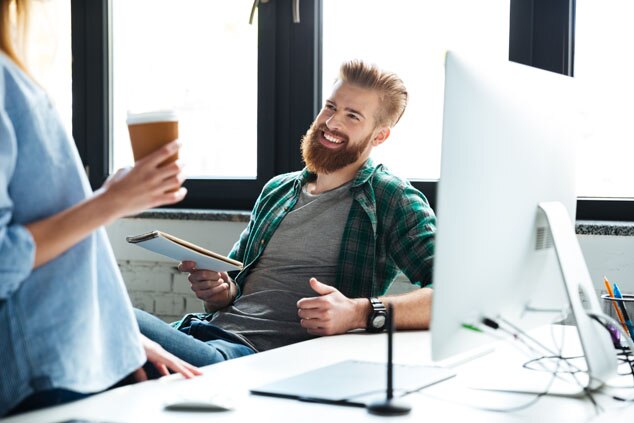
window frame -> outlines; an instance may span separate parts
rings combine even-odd
[[[511,6],[509,48],[509,60],[574,77],[575,22],[576,0],[511,0]],[[576,214],[576,220],[634,221],[634,198],[617,198],[579,197],[577,201]]]
[[[301,25],[293,24],[291,18],[291,0],[276,0],[260,4],[258,15],[258,66],[257,179],[188,179],[183,185],[189,189],[186,199],[173,207],[184,208],[251,209],[264,184],[275,175],[302,168],[299,141],[320,109],[319,103],[321,58],[321,1],[301,2]],[[93,189],[100,187],[108,176],[111,154],[111,138],[110,123],[112,115],[111,53],[110,46],[111,0],[71,0],[73,67],[73,135]],[[287,140],[298,140],[294,144]],[[246,9],[245,20],[249,17]]]
[[[108,166],[110,133],[109,88],[108,30],[107,22],[109,3],[97,0],[71,0],[72,78],[72,130],[74,139],[91,185],[95,189],[101,185],[107,176]]]
[[[173,208],[251,209],[264,184],[275,175],[301,169],[303,165],[299,149],[299,141],[321,108],[322,0],[300,1],[300,25],[292,22],[292,0],[272,0],[260,4],[258,15],[258,67],[257,178],[252,180],[224,179],[189,179],[184,184],[189,191],[186,199]],[[73,135],[93,189],[98,188],[107,179],[111,154],[111,61],[110,40],[111,0],[71,0],[73,67]],[[575,0],[510,0],[509,60],[568,75],[573,76],[574,52]],[[634,199],[588,198],[582,197],[577,200],[577,220],[617,220],[626,221],[634,219]],[[412,180],[413,185],[425,194],[434,208],[436,203],[437,180]]]

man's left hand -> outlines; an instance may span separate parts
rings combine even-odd
[[[315,278],[311,278],[309,282],[311,288],[320,296],[300,299],[297,303],[301,326],[307,329],[308,333],[315,335],[332,335],[344,333],[353,329],[365,327],[369,304],[367,299],[350,299],[333,287],[320,282]]]

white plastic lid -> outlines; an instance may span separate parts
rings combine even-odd
[[[141,124],[155,122],[171,122],[178,121],[178,117],[177,113],[173,110],[161,110],[159,111],[153,111],[149,112],[137,113],[127,112],[127,118],[126,123],[129,125]]]

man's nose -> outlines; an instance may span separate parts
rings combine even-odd
[[[340,129],[340,124],[339,119],[337,114],[336,113],[332,115],[326,120],[326,126],[331,130],[336,130]]]

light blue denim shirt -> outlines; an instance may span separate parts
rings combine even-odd
[[[101,228],[55,259],[33,270],[35,244],[25,224],[53,215],[89,197],[92,193],[74,144],[67,135],[43,90],[4,55],[0,52],[0,364],[0,417],[33,392],[54,388],[62,388],[84,393],[100,391],[114,384],[144,363],[145,357],[139,339],[138,329],[125,288],[105,231]]]

